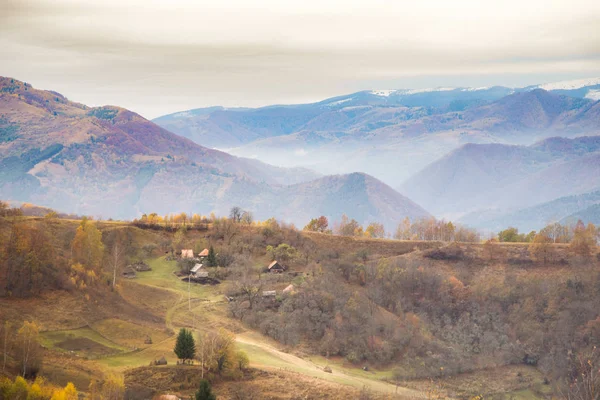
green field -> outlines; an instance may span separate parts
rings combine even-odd
[[[127,348],[119,345],[109,340],[101,335],[96,331],[88,327],[84,327],[77,329],[46,332],[42,333],[42,343],[44,346],[65,352],[72,352],[80,356],[90,358],[97,358],[109,355],[123,352],[128,350]]]

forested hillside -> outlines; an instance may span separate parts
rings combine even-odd
[[[312,220],[302,232],[276,221],[254,222],[244,218],[241,210],[232,210],[231,218],[213,218],[161,220],[155,214],[133,223],[59,219],[55,213],[42,217],[25,217],[6,207],[0,220],[1,290],[2,319],[15,325],[24,319],[35,323],[46,349],[39,349],[31,375],[49,376],[61,387],[74,380],[79,390],[86,391],[90,381],[102,376],[102,365],[114,366],[117,358],[130,367],[141,367],[164,354],[174,357],[159,343],[173,343],[173,327],[207,328],[209,333],[222,328],[236,332],[238,345],[250,353],[250,363],[260,368],[267,336],[286,348],[291,357],[311,357],[319,368],[345,373],[367,367],[388,381],[420,390],[433,378],[442,396],[490,394],[483,372],[510,368],[530,377],[519,383],[497,382],[501,391],[530,390],[560,394],[578,373],[577,356],[587,356],[598,343],[600,262],[595,245],[596,230],[580,224],[573,230],[570,244],[554,244],[546,233],[539,234],[530,244],[486,242],[407,241],[363,238],[336,225],[335,230],[346,237],[329,234],[323,219]],[[214,286],[193,283],[192,315],[186,314],[188,282],[178,281],[196,262],[183,259],[182,248],[197,252],[210,248],[205,268]],[[61,330],[85,327],[85,340],[111,347],[103,353],[88,353],[75,346],[75,354],[97,354],[89,359],[63,353],[71,342],[54,340]],[[236,383],[236,377],[211,370],[217,392],[231,394],[231,384],[246,385],[259,393],[263,388],[251,373],[244,383]],[[113,336],[132,328],[152,337],[170,337],[167,342],[143,344],[143,337]],[[467,374],[483,374],[477,387],[452,386],[450,382]],[[23,361],[12,349],[8,354],[7,371],[15,374]],[[66,357],[89,371],[82,375],[68,368],[57,369]],[[148,264],[151,270],[127,278],[127,265]],[[127,375],[123,391],[142,383],[141,375]],[[144,349],[138,356],[123,347],[125,343],[136,343]],[[284,267],[282,273],[269,273],[268,266],[275,259]],[[153,371],[146,384],[158,390],[160,379]],[[295,358],[288,367],[307,373]],[[365,375],[375,391],[387,390]],[[91,335],[103,331],[114,343]],[[193,389],[193,385],[182,385],[180,392]],[[511,241],[507,233],[501,233],[500,240]],[[273,350],[269,350],[269,363],[275,362]],[[168,331],[161,331],[161,321],[166,321]],[[450,238],[448,232],[434,238]],[[56,306],[47,302],[54,297]]]

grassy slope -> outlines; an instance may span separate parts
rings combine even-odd
[[[188,285],[172,273],[177,269],[176,262],[167,262],[163,256],[149,261],[153,271],[139,273],[136,279],[119,282],[119,293],[132,308],[124,313],[100,311],[86,303],[78,293],[70,295],[60,292],[50,292],[38,299],[0,299],[3,312],[11,318],[18,318],[24,310],[28,319],[43,320],[44,342],[51,349],[69,336],[86,338],[105,347],[119,352],[119,354],[86,354],[97,359],[89,360],[71,356],[63,350],[48,353],[44,374],[58,382],[75,381],[84,389],[91,376],[97,377],[106,372],[120,373],[129,368],[143,366],[164,355],[172,365],[176,358],[172,351],[175,339],[173,332],[183,326],[205,329],[224,327],[237,333],[239,347],[248,352],[253,366],[281,373],[293,373],[359,388],[365,385],[382,392],[395,392],[395,387],[381,381],[391,375],[391,370],[374,370],[367,372],[338,360],[328,360],[317,356],[302,358],[281,351],[278,344],[254,332],[248,331],[236,321],[229,318],[226,303],[223,298],[224,285],[212,286],[191,285],[189,294],[192,313],[188,304]],[[310,238],[320,247],[342,252],[365,250],[375,256],[388,257],[438,245],[428,242],[407,242],[343,238],[312,234]],[[148,243],[157,243],[168,235],[161,232],[145,231],[130,227],[122,223],[104,222],[100,224],[102,230],[119,229],[131,229],[134,234],[134,245],[139,248]],[[73,228],[79,221],[53,221],[53,236],[68,227]],[[531,399],[532,392],[519,390],[515,395]],[[333,375],[321,371],[326,364],[332,367]],[[144,345],[146,334],[153,338],[153,345]],[[520,252],[523,246],[505,245],[515,252]],[[189,243],[201,239],[199,234],[193,233]],[[135,309],[145,310],[148,315],[135,315]],[[428,383],[413,388],[423,392]],[[53,306],[52,313],[47,312],[48,303]]]

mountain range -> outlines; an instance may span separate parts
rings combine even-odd
[[[362,223],[382,220],[390,230],[404,217],[419,218],[429,213],[385,184],[365,174],[353,174],[325,177],[304,168],[282,168],[205,147],[170,132],[128,110],[112,106],[92,108],[70,101],[59,93],[34,89],[31,85],[9,78],[0,78],[0,199],[25,201],[75,213],[117,218],[131,218],[150,212],[166,213],[183,211],[207,214],[213,211],[221,215],[227,215],[229,208],[236,205],[252,211],[257,218],[264,219],[274,216],[302,226],[311,218],[321,215],[337,220],[344,213]]]
[[[243,108],[233,109],[218,107],[186,111],[161,117],[154,120],[160,126],[204,145],[224,149],[235,155],[258,159],[272,164],[289,167],[305,167],[327,174],[336,174],[360,171],[370,174],[396,188],[402,188],[405,180],[449,151],[468,143],[494,143],[527,145],[552,136],[573,137],[600,133],[600,106],[595,98],[600,97],[600,78],[517,88],[498,87],[484,88],[446,88],[411,90],[385,90],[365,91],[309,104],[272,106],[254,109]]]
[[[118,218],[132,218],[146,212],[170,213],[180,211],[226,215],[233,205],[252,211],[259,220],[274,216],[300,226],[320,214],[335,220],[345,214],[363,224],[382,221],[390,232],[406,215],[412,219],[431,216],[448,218],[476,228],[497,230],[512,225],[524,230],[538,229],[552,221],[570,221],[578,216],[597,218],[600,194],[600,101],[594,101],[600,80],[565,82],[518,89],[500,87],[360,92],[312,104],[244,109],[213,108],[189,111],[149,121],[134,112],[115,106],[91,107],[73,102],[56,92],[33,89],[31,85],[9,78],[0,78],[0,199],[30,202],[75,213]],[[195,143],[200,139],[223,144],[233,141],[244,144],[226,152]],[[186,135],[186,131],[207,133],[190,139],[169,131]],[[258,152],[261,157],[241,157],[247,152]]]
[[[438,215],[443,214],[458,214],[484,208],[505,208],[526,207],[556,199],[567,194],[571,195],[586,193],[600,187],[600,136],[574,138],[550,138],[529,146],[494,144],[467,144],[441,158],[407,180],[403,187],[408,195]]]

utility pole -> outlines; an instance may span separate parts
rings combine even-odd
[[[189,311],[191,311],[191,273],[189,273],[188,278],[188,301]]]

